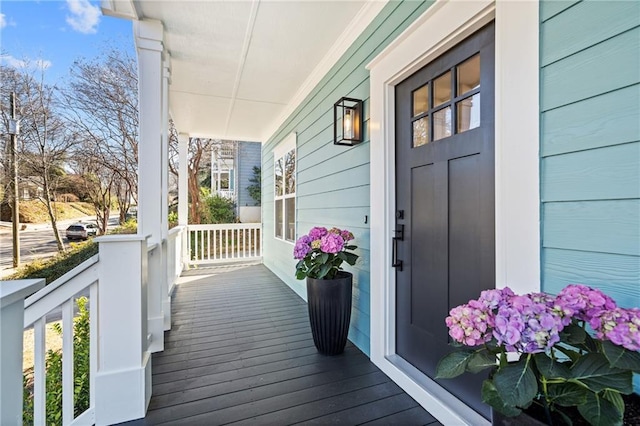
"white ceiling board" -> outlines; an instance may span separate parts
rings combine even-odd
[[[164,46],[171,56],[170,110],[178,131],[201,137],[222,137],[230,139],[260,140],[276,129],[285,115],[298,104],[335,62],[344,51],[337,47],[348,46],[382,8],[385,2],[302,0],[276,1],[267,0],[235,1],[201,0],[132,0],[137,13],[129,19],[153,19],[161,21],[164,27]],[[106,0],[102,4],[108,14],[110,2]]]

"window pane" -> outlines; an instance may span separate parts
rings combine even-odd
[[[283,238],[283,201],[283,199],[275,200],[275,234],[276,238]]]
[[[425,112],[429,109],[428,94],[429,85],[426,85],[413,92],[413,116],[419,115]]]
[[[457,132],[460,133],[480,126],[480,92],[470,97],[464,99],[457,103]]]
[[[292,150],[285,155],[284,160],[285,182],[285,194],[291,194],[295,193],[295,150]]]
[[[433,101],[434,107],[449,101],[451,98],[451,72],[447,72],[447,73],[435,79],[433,83],[434,87],[434,97]]]
[[[275,168],[274,172],[275,178],[275,196],[283,196],[283,159],[281,158],[275,162]]]
[[[457,67],[457,96],[461,95],[480,86],[480,57],[478,53],[461,64]]]
[[[427,116],[413,122],[413,147],[417,147],[428,143],[429,131],[428,133],[429,128],[428,126],[429,120],[429,116]]]
[[[229,185],[229,173],[227,172],[221,172],[220,175],[220,187],[217,189],[223,190],[227,190],[230,188]]]
[[[451,136],[451,107],[450,106],[438,111],[433,114],[434,141],[440,139]]]
[[[285,199],[285,212],[286,222],[285,235],[285,239],[289,241],[294,241],[295,237],[295,197]]]

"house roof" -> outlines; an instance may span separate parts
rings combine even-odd
[[[104,14],[134,20],[152,19],[162,21],[164,29],[164,46],[171,59],[170,112],[178,130],[192,136],[257,141],[265,141],[307,95],[384,6],[385,1],[272,1],[264,0],[242,1],[103,0],[102,5]]]

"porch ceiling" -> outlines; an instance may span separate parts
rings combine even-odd
[[[165,47],[171,56],[170,111],[179,131],[193,136],[243,140],[263,141],[271,135],[286,117],[319,80],[323,73],[318,70],[332,64],[351,42],[355,28],[360,32],[380,10],[384,2],[350,1],[187,1],[104,0],[102,6],[105,14],[133,19],[154,19],[163,22]]]

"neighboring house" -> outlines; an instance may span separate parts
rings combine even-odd
[[[213,145],[211,161],[211,193],[216,194],[233,200],[236,205],[236,216],[240,218],[240,222],[260,222],[260,210],[259,205],[249,194],[247,187],[251,184],[250,180],[253,176],[253,167],[260,167],[261,161],[261,144],[257,142],[233,141],[222,141]]]
[[[36,179],[30,178],[25,178],[20,180],[19,187],[20,200],[25,200],[38,199],[44,195],[43,187],[38,184],[34,183]]]
[[[486,424],[488,409],[480,400],[478,381],[435,381],[434,366],[448,344],[444,319],[449,308],[477,296],[481,289],[508,286],[518,292],[545,290],[555,293],[566,284],[579,282],[601,288],[626,307],[640,305],[640,1],[530,1],[222,2],[161,2],[105,0],[105,13],[134,20],[139,65],[140,99],[139,239],[160,254],[147,256],[147,246],[130,251],[149,269],[148,288],[149,309],[142,333],[130,342],[145,353],[163,350],[164,322],[170,310],[166,289],[157,290],[166,278],[162,251],[166,232],[166,171],[162,168],[170,110],[178,130],[181,176],[186,176],[186,145],[190,136],[262,141],[262,239],[264,264],[305,299],[305,283],[294,279],[293,241],[316,225],[345,227],[354,232],[360,260],[351,270],[355,276],[350,339],[402,388],[444,423]],[[148,403],[151,377],[148,356],[141,362],[137,348],[130,369],[105,365],[96,380],[99,391],[116,389],[126,371],[138,374],[127,388],[137,405],[127,411],[106,400],[98,401],[97,415],[108,424],[111,415],[139,415],[141,392]],[[364,141],[352,147],[333,145],[334,103],[344,97],[364,100]],[[119,255],[120,240],[106,238],[100,262]],[[186,225],[186,178],[180,179],[179,222]],[[99,337],[119,343],[120,330]],[[113,268],[120,281],[133,274]]]

